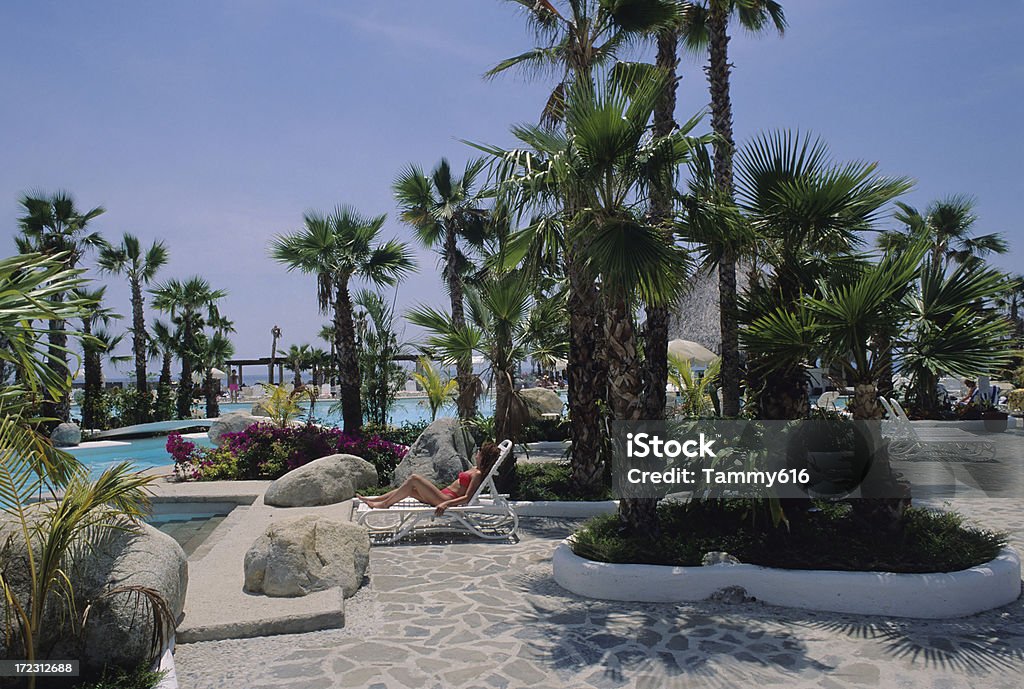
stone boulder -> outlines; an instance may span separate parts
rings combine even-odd
[[[269,415],[265,409],[261,405],[261,403],[257,402],[252,405],[250,412],[250,416],[265,418],[269,418]]]
[[[69,566],[69,573],[80,616],[89,604],[87,621],[81,636],[76,633],[56,592],[50,595],[43,626],[48,658],[81,658],[89,668],[98,669],[107,664],[134,666],[152,657],[153,620],[148,600],[128,591],[103,597],[104,593],[120,587],[144,587],[157,592],[166,604],[174,626],[181,617],[188,583],[187,558],[179,544],[171,537],[146,524],[141,524],[136,531],[109,531],[83,558]],[[21,539],[15,539],[13,545],[14,557],[9,550],[4,556],[5,576],[25,604],[27,598],[28,570]],[[2,648],[2,657],[20,657],[20,651]],[[172,630],[165,630],[165,643]],[[0,602],[0,614],[4,614],[4,605]]]
[[[362,583],[369,560],[370,541],[367,529],[354,523],[330,520],[312,515],[298,519],[269,525],[263,535],[257,539],[246,554],[244,562],[244,588],[246,592],[276,597],[295,597],[340,586],[346,598],[354,595]]]
[[[54,446],[60,448],[77,446],[81,443],[82,435],[80,428],[76,424],[64,422],[58,425],[51,433],[50,437]]]
[[[213,423],[208,431],[208,436],[213,443],[218,447],[222,446],[226,443],[226,439],[222,438],[224,434],[241,432],[253,424],[267,421],[266,417],[258,417],[242,411],[237,412],[232,412],[221,416]]]
[[[264,502],[269,505],[280,507],[314,506],[338,503],[352,498],[357,490],[378,486],[378,474],[374,465],[356,456],[347,454],[335,454],[315,460],[291,471],[271,483],[264,495]]]
[[[564,410],[564,403],[560,396],[554,391],[546,388],[525,388],[518,393],[527,406],[531,420],[542,420],[544,414],[562,414]]]
[[[475,445],[470,434],[462,429],[457,419],[444,418],[432,422],[415,441],[404,458],[395,468],[393,484],[398,485],[414,473],[436,482],[450,482],[455,480],[459,472],[469,469],[472,465],[472,459],[475,449]]]

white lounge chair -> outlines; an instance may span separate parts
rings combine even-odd
[[[821,409],[834,411],[838,411],[835,403],[839,398],[841,393],[837,391],[828,391],[821,394],[815,402],[815,406]]]
[[[957,427],[951,423],[937,422],[937,425],[923,425],[915,428],[899,401],[893,398],[878,397],[890,418],[891,426],[889,452],[894,459],[916,459],[923,455],[934,454],[940,458],[971,461],[993,461],[995,454],[995,444]]]
[[[440,517],[435,514],[435,508],[411,498],[403,500],[387,509],[374,509],[365,504],[360,504],[356,511],[357,522],[368,529],[373,542],[383,544],[394,543],[415,532],[447,531],[466,532],[485,539],[496,540],[514,538],[518,528],[518,516],[505,495],[499,493],[492,478],[510,456],[513,445],[509,439],[499,444],[500,454],[493,467],[466,504],[448,508]]]

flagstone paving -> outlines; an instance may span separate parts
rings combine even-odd
[[[177,673],[182,689],[224,688],[267,689],[313,689],[335,687],[455,689],[474,687],[647,688],[787,686],[832,689],[860,687],[1016,689],[1024,684],[1024,603],[1020,600],[1008,607],[969,618],[946,621],[915,621],[800,611],[753,603],[645,604],[589,600],[567,593],[551,580],[550,556],[557,541],[572,531],[574,522],[549,519],[525,519],[520,543],[506,544],[460,540],[447,544],[424,543],[373,549],[369,585],[347,603],[345,629],[314,633],[179,645],[176,653]],[[986,526],[1012,532],[1012,544],[1024,553],[1024,505],[1015,499],[957,500],[953,505]]]

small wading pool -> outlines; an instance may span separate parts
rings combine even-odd
[[[153,526],[172,537],[181,545],[187,556],[191,556],[196,550],[237,505],[233,503],[205,502],[155,502],[152,506],[152,513],[146,521]]]

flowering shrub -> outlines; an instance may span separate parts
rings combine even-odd
[[[177,475],[188,480],[224,480],[275,479],[296,468],[324,456],[341,453],[356,455],[373,464],[377,469],[380,486],[390,485],[395,468],[408,451],[406,447],[382,439],[376,435],[348,435],[337,429],[308,425],[280,428],[268,423],[256,423],[239,433],[225,434],[226,444],[220,449],[198,448],[175,433],[168,437],[167,450],[175,459]]]

